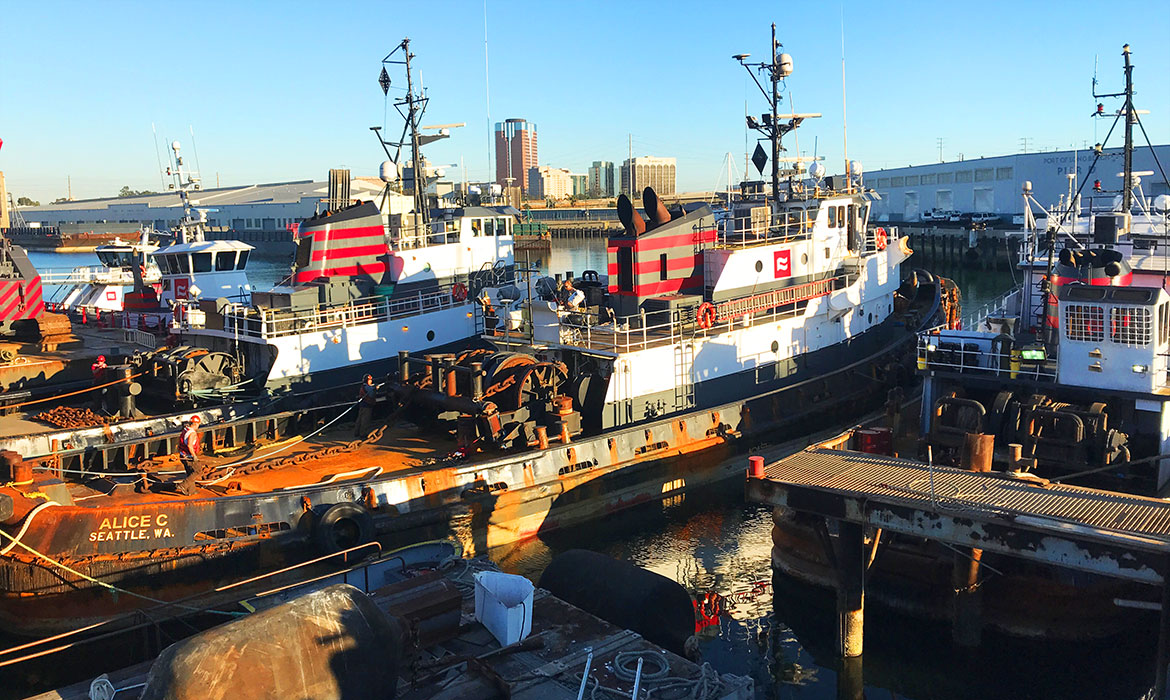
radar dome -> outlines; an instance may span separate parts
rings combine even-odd
[[[1170,213],[1170,195],[1166,194],[1160,194],[1153,199],[1153,209],[1158,212],[1165,214],[1166,213]]]
[[[386,160],[381,163],[379,170],[379,177],[383,182],[388,183],[397,180],[399,174],[397,165],[393,162],[389,160]]]
[[[179,152],[181,146],[180,141],[176,140],[172,142],[171,147],[175,152]]]
[[[809,175],[816,179],[821,179],[825,173],[825,167],[822,163],[814,161],[809,168]]]
[[[779,73],[781,77],[786,77],[792,74],[793,70],[793,61],[791,56],[786,53],[781,53],[778,58]]]
[[[863,171],[862,164],[858,161],[849,161],[849,170],[851,175],[855,177],[859,177]]]

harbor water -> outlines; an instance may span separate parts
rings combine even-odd
[[[772,519],[770,509],[744,501],[742,481],[734,480],[721,487],[637,507],[587,525],[548,533],[532,540],[494,550],[491,555],[504,570],[537,579],[552,558],[568,549],[585,548],[628,560],[679,582],[695,597],[714,591],[730,601],[716,623],[700,631],[702,657],[720,671],[753,676],[757,698],[954,698],[1141,698],[1147,693],[1157,638],[1154,629],[1135,629],[1122,638],[1102,643],[1060,643],[985,635],[982,646],[973,650],[953,646],[948,626],[910,620],[874,605],[866,609],[865,656],[843,672],[834,655],[836,629],[833,595],[771,574],[770,561]],[[601,238],[553,242],[551,250],[519,252],[518,263],[530,263],[551,274],[606,269],[604,242]],[[977,308],[1001,295],[1014,284],[1009,270],[990,271],[959,267],[933,270],[958,281],[966,308]],[[255,257],[249,262],[249,276],[255,289],[266,289],[288,275],[289,257]],[[93,254],[33,253],[29,255],[39,270],[97,263]],[[45,678],[33,684],[44,688]]]

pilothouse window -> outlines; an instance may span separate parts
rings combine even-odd
[[[1066,339],[1077,341],[1098,342],[1104,339],[1104,311],[1102,307],[1093,305],[1076,305],[1070,304],[1065,307],[1064,327]]]
[[[1136,346],[1143,346],[1149,344],[1151,337],[1150,310],[1144,307],[1115,307],[1110,310],[1110,340],[1121,345]]]
[[[190,267],[189,256],[186,254],[179,254],[174,256],[174,260],[177,264],[179,274],[188,274],[190,271]]]
[[[209,251],[204,253],[196,253],[192,254],[192,271],[195,273],[208,272],[212,271],[212,255]]]
[[[234,251],[222,251],[215,254],[215,271],[230,271],[235,269],[235,258],[236,256]]]
[[[244,250],[240,251],[238,260],[237,269],[244,270],[247,263],[250,251]]]

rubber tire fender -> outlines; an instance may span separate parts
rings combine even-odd
[[[323,554],[333,554],[345,549],[373,541],[375,533],[373,518],[369,511],[357,503],[344,501],[329,506],[313,526],[312,539]],[[335,536],[335,527],[348,520],[356,530],[356,542],[343,546]]]

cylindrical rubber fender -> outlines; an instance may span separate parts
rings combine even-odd
[[[650,641],[683,656],[687,639],[695,634],[694,608],[690,595],[677,582],[624,561],[616,560],[603,554],[585,550],[569,550],[555,557],[540,577],[539,585],[565,601],[614,624],[637,632]]]
[[[362,505],[351,502],[342,502],[331,505],[313,526],[313,540],[324,553],[329,554],[370,542],[374,539],[375,530],[372,516]]]

